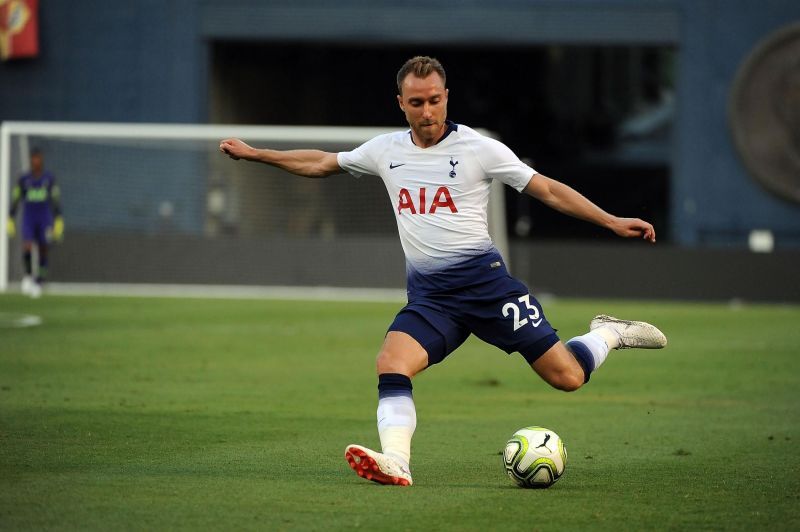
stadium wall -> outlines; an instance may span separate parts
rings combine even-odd
[[[591,244],[572,242],[543,242],[529,243],[517,241],[511,243],[512,267],[514,274],[525,280],[535,295],[552,294],[562,297],[588,297],[701,301],[800,302],[800,283],[796,283],[797,267],[800,262],[800,250],[785,250],[769,254],[755,253],[740,249],[703,247],[689,248],[660,244],[652,246],[637,242]]]
[[[673,161],[671,224],[673,240],[684,245],[744,246],[749,230],[763,228],[772,230],[779,244],[800,249],[800,205],[779,198],[769,193],[748,174],[734,146],[727,109],[732,85],[738,69],[749,53],[771,33],[792,23],[800,21],[800,2],[777,0],[756,1],[748,0],[714,1],[701,0],[682,2],[683,22],[678,75],[676,130]]]
[[[207,114],[206,65],[205,50],[198,31],[200,11],[196,0],[105,2],[94,0],[40,1],[39,16],[40,52],[38,58],[0,62],[0,120],[135,122],[205,122]]]
[[[86,234],[78,232],[70,235],[70,245],[57,250],[56,282],[65,283],[122,283],[265,286],[330,286],[331,277],[336,279],[335,287],[356,288],[363,287],[404,289],[405,277],[403,254],[396,237],[361,237],[331,241],[292,238],[212,239],[189,235],[134,235],[122,233]],[[763,254],[734,249],[706,248],[689,249],[661,244],[652,246],[638,242],[607,243],[541,242],[517,240],[510,244],[512,273],[526,282],[536,296],[619,298],[701,301],[800,302],[800,285],[796,281],[800,251],[788,250]],[[107,258],[100,265],[85,259],[97,246],[109,251]],[[15,259],[11,269],[20,267]]]

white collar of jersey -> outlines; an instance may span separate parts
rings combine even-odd
[[[447,129],[441,138],[433,145],[438,145],[448,137],[453,131],[457,131],[458,125],[450,120],[446,120],[445,123]],[[410,129],[408,133],[412,144],[417,145],[414,143],[413,136],[411,130]]]

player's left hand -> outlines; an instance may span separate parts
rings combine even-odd
[[[63,238],[64,232],[64,222],[63,217],[57,216],[54,221],[52,232],[53,239],[60,242]]]
[[[618,235],[624,237],[639,237],[652,243],[656,243],[656,236],[654,227],[649,223],[643,220],[636,218],[617,218],[611,228]]]

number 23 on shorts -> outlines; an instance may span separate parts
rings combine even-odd
[[[530,294],[526,294],[517,298],[517,302],[510,301],[504,304],[502,308],[502,315],[507,318],[513,316],[513,330],[516,331],[530,322],[533,327],[538,327],[542,321],[539,310],[536,306],[531,303],[530,298]],[[527,313],[527,317],[523,316]]]

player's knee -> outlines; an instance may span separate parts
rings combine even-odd
[[[390,364],[389,354],[382,350],[381,350],[376,358],[376,369],[378,374],[386,371],[382,371],[386,366]]]
[[[377,374],[388,373],[398,373],[412,377],[427,367],[428,358],[427,353],[416,340],[407,334],[394,331],[389,331],[376,360]]]
[[[378,374],[387,373],[406,373],[405,363],[402,357],[390,350],[382,349],[379,353],[376,359],[376,370]]]
[[[423,359],[406,354],[383,350],[379,354],[376,360],[376,373],[379,375],[387,373],[395,373],[413,377],[418,373],[426,368]]]
[[[569,392],[575,391],[582,387],[584,383],[584,379],[582,375],[578,375],[572,372],[562,372],[548,378],[548,383],[555,388],[562,391]]]

